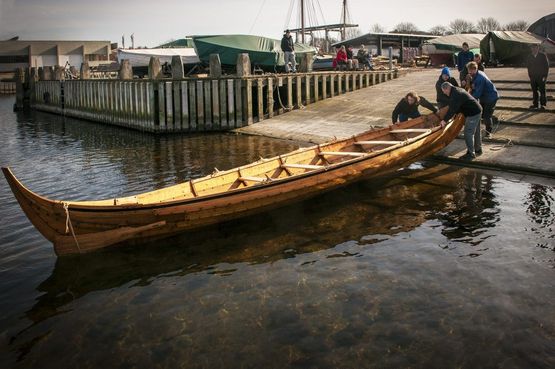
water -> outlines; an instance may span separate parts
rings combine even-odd
[[[282,209],[136,248],[119,248],[82,256],[56,258],[49,243],[30,225],[15,201],[5,181],[0,180],[0,368],[13,368],[394,368],[546,368],[555,367],[555,231],[555,181],[424,163],[414,165],[381,180],[367,180]],[[10,165],[20,179],[33,190],[47,196],[66,199],[113,197],[162,187],[190,178],[229,168],[296,148],[297,143],[231,135],[157,137],[44,114],[12,114],[12,99],[0,97],[0,165]]]

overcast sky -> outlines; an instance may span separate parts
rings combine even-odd
[[[190,35],[207,34],[252,34],[280,38],[284,28],[298,26],[296,5],[289,23],[287,18],[291,0],[276,1],[272,0],[161,0],[155,1],[129,0],[0,0],[0,39],[5,39],[18,35],[20,39],[33,40],[57,39],[64,40],[108,40],[121,43],[121,37],[124,33],[129,44],[129,34],[134,33],[136,46],[155,46],[166,41]],[[348,3],[352,22],[359,24],[362,32],[367,32],[371,25],[378,23],[388,31],[401,22],[411,22],[425,31],[436,25],[447,25],[452,19],[461,18],[474,22],[482,17],[494,17],[502,24],[518,20],[524,20],[530,23],[555,11],[555,0],[464,0],[460,1],[422,0],[394,0],[390,1],[350,0]],[[305,0],[317,9],[319,3],[326,23],[339,23],[342,0]],[[322,16],[318,15],[318,22],[322,23]]]

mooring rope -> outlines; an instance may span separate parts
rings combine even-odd
[[[66,215],[66,228],[65,233],[68,234],[70,229],[77,247],[79,251],[79,253],[81,253],[81,249],[75,234],[70,217],[69,210],[69,205],[67,202],[63,202],[63,207],[65,211]]]

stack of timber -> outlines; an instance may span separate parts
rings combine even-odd
[[[261,160],[238,168],[215,172],[211,175],[169,187],[128,197],[91,201],[70,201],[52,200],[36,194],[26,187],[17,179],[9,168],[1,168],[17,200],[32,223],[53,244],[57,255],[88,252],[130,240],[146,241],[179,233],[184,231],[241,217],[270,209],[313,196],[347,184],[364,177],[375,176],[397,169],[440,150],[449,144],[458,134],[464,124],[464,116],[458,115],[443,128],[439,123],[440,117],[445,114],[445,108],[437,115],[424,116],[402,123],[376,130],[368,131],[350,138],[297,150],[287,154]]]

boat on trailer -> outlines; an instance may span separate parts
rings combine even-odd
[[[127,242],[146,241],[173,235],[189,230],[250,215],[314,196],[360,179],[379,175],[400,168],[440,150],[456,138],[464,124],[464,117],[459,114],[442,128],[439,118],[446,113],[445,108],[437,114],[432,114],[383,128],[369,131],[352,137],[296,150],[286,154],[260,160],[250,164],[224,171],[216,171],[210,175],[165,188],[130,196],[94,201],[74,201],[52,200],[39,195],[24,186],[7,167],[2,170],[15,196],[26,215],[43,236],[53,243],[57,255],[84,253]]]

